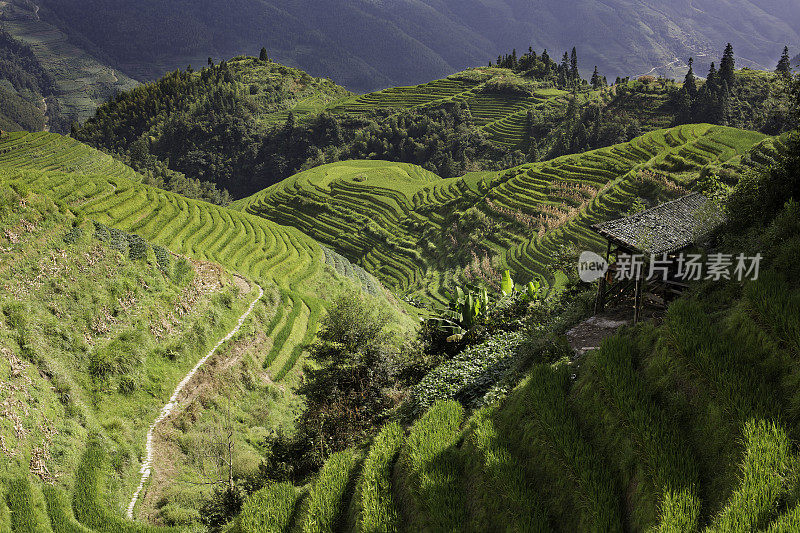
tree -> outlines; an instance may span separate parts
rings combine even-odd
[[[570,65],[570,73],[571,79],[575,82],[579,81],[578,61],[577,52],[574,46],[571,52]]]
[[[697,94],[697,90],[696,79],[693,70],[693,58],[690,58],[688,62],[689,69],[687,73],[685,78],[683,87],[686,92],[690,98],[695,98]]]
[[[262,62],[269,62],[269,60],[266,48],[262,47],[259,58]]]
[[[734,53],[732,45],[728,43],[725,49],[720,65],[719,74],[722,81],[726,82],[729,88],[733,88],[735,81],[735,62]]]
[[[594,72],[591,79],[591,82],[593,89],[597,90],[598,89],[602,86],[602,79],[599,75],[597,66],[594,67]]]
[[[780,74],[786,77],[791,77],[791,61],[789,55],[789,51],[788,46],[786,46],[781,57],[779,62],[776,68],[776,73]]]

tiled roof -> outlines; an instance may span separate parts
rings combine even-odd
[[[626,248],[648,254],[673,253],[690,245],[723,222],[724,218],[719,209],[711,205],[706,197],[698,192],[660,205],[628,217],[597,224],[592,226],[595,231],[613,242]]]

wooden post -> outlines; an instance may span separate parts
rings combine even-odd
[[[635,301],[634,320],[634,324],[637,324],[639,322],[641,310],[641,303],[642,297],[641,293],[642,287],[642,281],[640,273],[636,272],[635,293]]]
[[[605,302],[606,281],[605,276],[600,278],[600,282],[598,288],[598,292],[595,305],[595,314],[601,313],[604,308]]]

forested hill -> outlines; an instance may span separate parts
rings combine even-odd
[[[586,55],[583,74],[588,77],[594,64],[610,76],[652,73],[673,76],[685,74],[685,58],[695,56],[707,69],[715,50],[731,40],[751,68],[769,68],[784,45],[800,46],[800,7],[792,0],[620,0],[565,2],[558,0],[438,0],[377,2],[370,0],[315,0],[311,2],[291,2],[287,0],[139,0],[37,0],[43,18],[51,20],[94,56],[106,58],[113,66],[138,79],[152,79],[169,70],[203,61],[207,56],[228,57],[266,47],[276,59],[331,78],[350,89],[359,91],[424,82],[485,61],[510,48],[534,47],[560,51],[575,46]]]
[[[151,183],[189,195],[184,178],[200,180],[216,188],[201,197],[218,203],[227,201],[226,189],[236,200],[317,165],[350,159],[374,159],[417,164],[447,179],[473,171],[496,170],[629,141],[643,133],[680,124],[706,122],[776,135],[790,128],[788,75],[745,69],[708,73],[707,80],[692,78],[688,86],[653,76],[609,81],[597,73],[590,82],[579,77],[581,58],[576,52],[557,63],[545,51],[522,54],[511,53],[499,59],[499,65],[473,68],[422,85],[394,88],[357,96],[330,82],[271,61],[264,50],[263,58],[241,57],[197,70],[175,71],[158,81],[121,94],[100,107],[96,116],[72,133],[76,138],[103,150],[116,153],[143,174],[153,177]],[[725,64],[737,61],[730,48]]]

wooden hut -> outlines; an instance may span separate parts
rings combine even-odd
[[[710,233],[724,221],[721,211],[700,193],[694,193],[627,217],[593,225],[593,229],[608,241],[606,259],[609,264],[609,270],[600,282],[596,304],[596,312],[601,312],[608,302],[622,298],[632,291],[634,295],[634,322],[638,322],[641,315],[642,301],[642,286],[647,273],[643,271],[650,268],[651,259],[667,257],[670,267],[663,267],[665,274],[658,280],[649,283],[652,289],[670,293],[678,293],[687,288],[685,282],[677,277],[676,256]],[[643,260],[641,267],[631,279],[617,279],[620,266],[619,259],[621,255],[628,256],[641,256]]]

